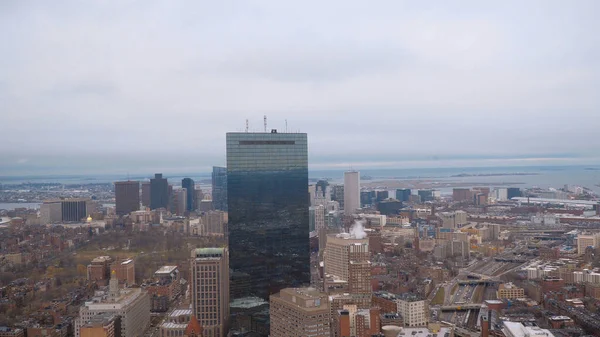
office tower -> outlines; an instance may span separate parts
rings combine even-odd
[[[520,197],[522,196],[520,188],[510,187],[508,188],[507,189],[507,197],[509,200],[515,197]]]
[[[453,191],[453,201],[457,202],[468,201],[472,201],[473,197],[473,192],[468,188],[454,188]]]
[[[317,231],[322,228],[325,228],[325,206],[321,205],[317,205],[319,206],[313,206],[309,208],[309,227],[310,231]]]
[[[229,257],[227,248],[200,248],[192,250],[191,258],[191,287],[192,293],[191,298],[191,302],[194,315],[198,320],[203,328],[203,336],[208,337],[225,337],[228,331],[229,309]]]
[[[187,205],[188,205],[187,201],[188,193],[186,188],[179,188],[174,190],[170,193],[170,197],[169,208],[170,212],[179,216],[183,216],[186,211]]]
[[[302,133],[278,133],[274,130],[270,133],[227,133],[227,178],[229,219],[228,230],[232,270],[250,274],[252,281],[251,293],[264,299],[283,288],[303,285],[310,283],[308,163],[307,135]]]
[[[150,323],[150,300],[148,294],[140,288],[131,288],[119,289],[119,282],[113,270],[109,286],[109,290],[108,294],[100,292],[95,295],[90,301],[86,301],[80,308],[78,317],[75,322],[75,336],[80,337],[81,328],[85,326],[95,316],[105,314],[113,314],[120,317],[120,337],[131,337],[142,336]]]
[[[421,202],[432,201],[433,201],[434,197],[433,194],[433,190],[419,190],[418,193],[419,197],[420,195]]]
[[[212,178],[212,193],[213,205],[216,210],[227,211],[227,168],[223,167],[213,167]]]
[[[376,198],[377,202],[380,202],[389,198],[389,191],[385,190],[383,191],[376,191]]]
[[[355,171],[349,171],[344,173],[344,215],[352,215],[356,210],[360,208],[360,177],[359,172]]]
[[[380,213],[380,214],[388,216],[394,216],[398,214],[402,208],[402,204],[403,203],[398,200],[392,199],[387,199],[389,200],[384,200],[378,203],[377,208]]]
[[[196,201],[195,200],[196,195],[195,192],[195,181],[190,178],[186,178],[182,179],[182,188],[185,188],[187,193],[186,204],[186,210],[190,212],[194,210],[195,210]]]
[[[151,202],[150,189],[151,187],[150,182],[142,182],[141,185],[141,201],[143,206],[146,207],[150,207]]]
[[[118,182],[115,182],[115,194],[116,210],[116,214],[120,216],[128,214],[134,211],[139,210],[140,200],[140,185],[138,181],[122,181]]]
[[[71,198],[69,199],[45,200],[40,207],[40,215],[42,224],[66,222],[77,222],[84,221],[91,213],[95,211],[95,203],[91,199],[75,198]]]
[[[313,288],[287,288],[281,290],[279,294],[270,295],[270,319],[271,323],[270,332],[270,337],[310,336],[317,337],[329,337],[331,332],[330,329],[330,313],[327,294],[319,292]]]
[[[150,184],[150,208],[153,209],[163,208],[167,209],[169,205],[169,187],[167,179],[162,177],[162,174],[158,173],[151,179]]]
[[[328,234],[326,243],[324,267],[325,276],[325,286],[326,292],[332,286],[345,285],[347,292],[353,297],[354,301],[360,308],[366,308],[370,305],[372,292],[371,283],[371,269],[369,243],[367,235],[360,225],[360,229],[352,229],[351,233],[333,234]]]
[[[371,195],[371,191],[361,191],[360,194],[360,202],[362,207],[369,207],[373,204],[373,200]]]
[[[332,191],[331,195],[331,199],[332,201],[336,201],[339,203],[340,209],[344,209],[344,186],[342,185],[332,185],[331,190]]]
[[[397,189],[396,192],[396,199],[402,202],[408,202],[411,194],[411,189]]]

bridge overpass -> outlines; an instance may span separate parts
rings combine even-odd
[[[470,279],[468,280],[459,280],[458,283],[460,285],[493,285],[497,284],[502,283],[502,281],[495,279]]]
[[[470,310],[481,309],[482,305],[483,304],[479,304],[470,303],[466,304],[458,304],[454,305],[442,306],[440,308],[441,311],[463,311]]]

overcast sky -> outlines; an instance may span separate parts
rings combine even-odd
[[[275,1],[0,1],[0,105],[2,130],[0,176],[31,173],[194,172],[225,163],[225,132],[242,131],[248,118],[251,130],[263,130],[263,115],[267,114],[269,127],[290,130],[308,133],[311,168],[478,166],[600,163],[600,20],[600,1]]]

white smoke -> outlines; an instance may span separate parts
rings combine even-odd
[[[363,221],[355,221],[353,225],[351,226],[350,231],[350,235],[352,238],[359,239],[363,239],[367,237],[367,234],[364,229]]]

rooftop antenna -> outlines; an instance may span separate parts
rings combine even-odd
[[[266,134],[267,130],[267,117],[268,116],[264,115],[264,131]]]
[[[285,119],[285,132],[287,133],[288,132],[287,119]]]
[[[249,122],[247,118],[246,121],[246,123],[245,132],[248,133],[249,126]]]

